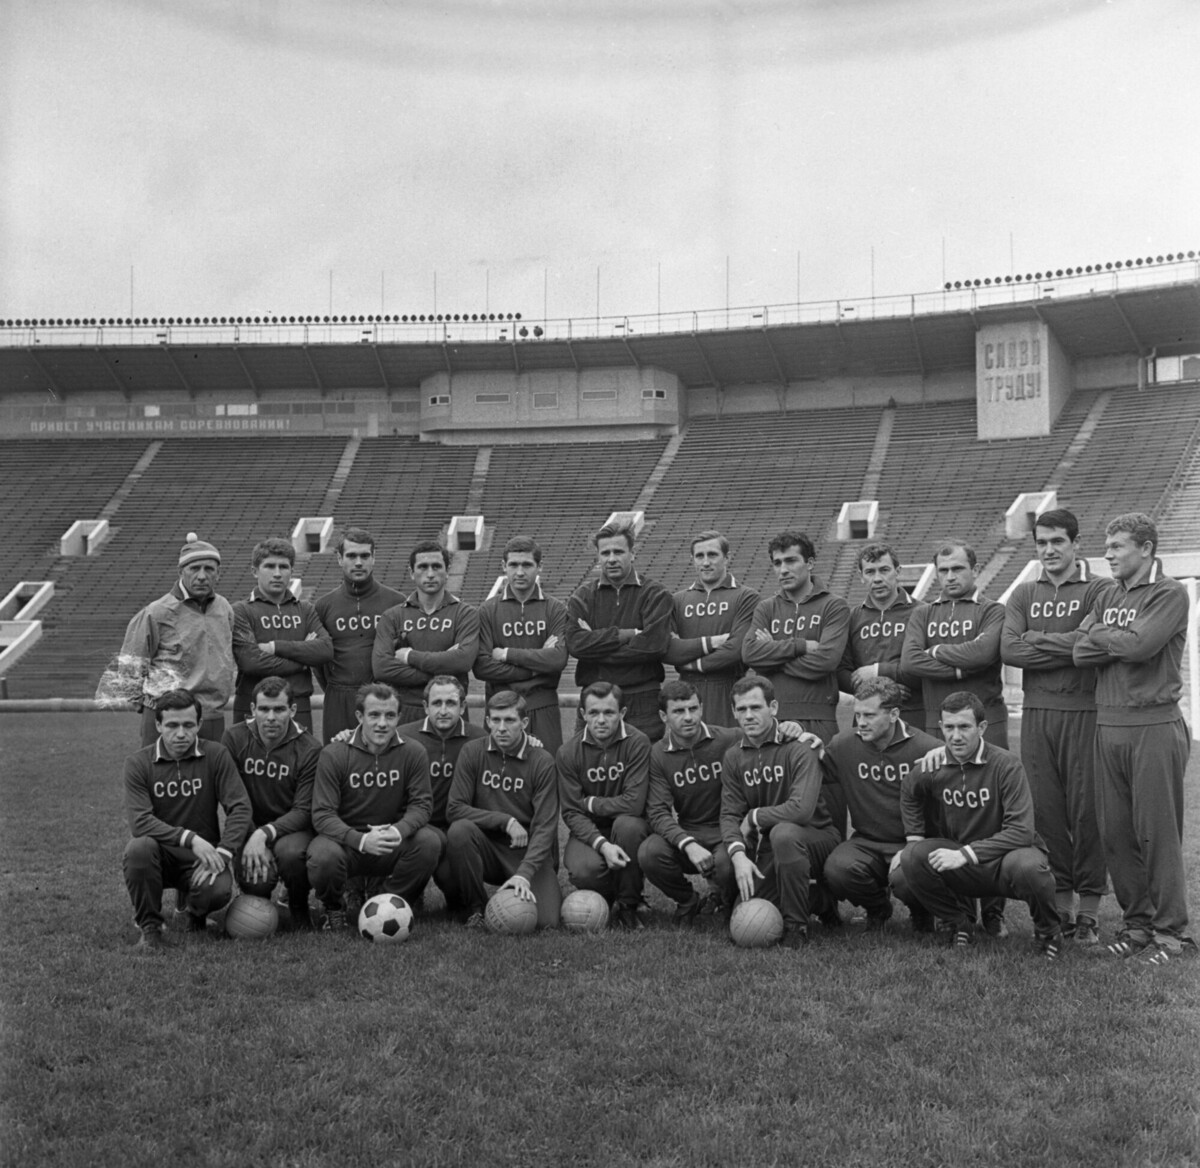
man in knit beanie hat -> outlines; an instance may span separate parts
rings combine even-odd
[[[189,532],[178,558],[179,578],[173,589],[138,612],[127,627],[114,682],[111,670],[100,682],[100,695],[113,698],[115,689],[142,709],[142,745],[153,744],[158,736],[155,718],[156,700],[171,690],[186,689],[199,700],[202,710],[200,737],[219,741],[224,731],[224,707],[233,692],[236,672],[232,644],[234,618],[231,603],[215,592],[220,575],[221,556],[216,546]]]

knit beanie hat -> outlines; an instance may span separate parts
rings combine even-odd
[[[219,565],[221,561],[220,553],[214,545],[200,539],[196,533],[190,531],[186,537],[186,542],[181,549],[178,564],[180,569],[191,563],[202,560],[215,560]]]

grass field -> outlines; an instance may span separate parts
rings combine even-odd
[[[2,867],[3,1108],[0,1137],[5,1165],[557,1165],[836,1165],[855,1166],[1194,1165],[1200,1162],[1200,961],[1156,969],[1075,951],[1053,968],[1035,956],[1027,911],[1010,905],[1011,939],[961,955],[911,936],[902,910],[883,936],[865,936],[851,927],[799,951],[737,951],[720,932],[675,933],[664,916],[639,935],[492,937],[422,918],[408,944],[389,949],[342,938],[282,935],[262,944],[198,939],[159,959],[138,957],[119,865],[127,833],[120,805],[120,766],[138,731],[133,715],[0,715],[0,861]],[[1189,862],[1193,911],[1200,916],[1200,750],[1189,767]],[[1116,905],[1106,899],[1101,927],[1107,939],[1116,930]]]

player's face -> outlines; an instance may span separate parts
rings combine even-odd
[[[786,593],[795,593],[803,591],[808,586],[815,561],[804,558],[798,545],[793,545],[787,548],[772,553],[771,561],[781,588]]]
[[[623,536],[614,536],[598,540],[597,553],[602,578],[611,584],[618,585],[623,583],[633,571],[634,553]]]
[[[447,684],[432,685],[424,705],[426,715],[432,725],[439,733],[446,734],[458,726],[462,716],[462,699],[458,686]]]
[[[733,702],[734,717],[742,731],[751,739],[761,739],[769,732],[775,720],[778,708],[777,701],[767,702],[761,688],[756,687],[736,696]]]
[[[487,726],[497,746],[506,751],[514,749],[520,744],[527,722],[520,714],[516,708],[507,708],[487,712]]]
[[[448,571],[441,553],[432,552],[418,554],[410,574],[419,592],[429,596],[438,596],[445,588],[448,575]]]
[[[260,735],[265,743],[270,744],[283,738],[296,711],[295,705],[282,693],[272,697],[260,692],[255,698],[252,712],[254,720]]]
[[[1059,577],[1069,576],[1074,571],[1078,547],[1078,538],[1072,541],[1064,528],[1035,526],[1035,545],[1037,557],[1050,576]]]
[[[511,591],[521,598],[533,592],[540,567],[530,552],[510,552],[503,563],[504,572]]]
[[[257,587],[260,594],[277,601],[286,594],[292,575],[292,565],[284,556],[269,556],[261,562],[256,570]]]
[[[883,706],[882,699],[876,695],[864,700],[854,700],[854,726],[855,732],[863,742],[885,745],[890,741],[899,712],[896,708]]]
[[[942,592],[951,599],[963,598],[974,590],[976,571],[970,564],[965,550],[958,548],[949,553],[938,555],[935,560],[936,570]]]
[[[166,751],[171,758],[181,758],[192,750],[197,739],[199,728],[199,722],[195,709],[191,707],[184,709],[168,710],[161,713],[157,720],[157,726]]]
[[[987,725],[986,720],[976,723],[974,712],[969,709],[954,712],[942,711],[940,721],[941,729],[950,754],[958,761],[962,762],[972,757],[977,751]]]
[[[665,712],[660,711],[660,717],[675,740],[686,744],[696,739],[700,733],[702,722],[702,706],[698,696],[692,696],[683,700],[669,699]]]
[[[375,564],[374,552],[371,545],[346,541],[342,552],[338,553],[338,561],[345,579],[350,582],[360,584],[365,582],[371,578]]]
[[[618,706],[616,697],[610,694],[604,697],[589,695],[586,701],[583,713],[585,723],[593,738],[603,746],[616,738],[625,711]]]
[[[720,584],[726,576],[728,569],[728,560],[726,555],[721,549],[720,540],[713,539],[697,543],[692,550],[692,557],[697,579],[704,587],[711,588]]]
[[[381,749],[390,741],[395,732],[399,719],[399,698],[393,697],[385,700],[374,695],[367,695],[362,711],[356,711],[356,716],[362,729],[363,738],[367,745],[375,749]]]
[[[1153,558],[1153,545],[1148,541],[1141,545],[1137,544],[1130,532],[1118,532],[1106,538],[1105,549],[1105,558],[1109,565],[1114,579],[1121,581],[1132,580]]]
[[[220,574],[220,566],[216,560],[207,559],[192,562],[182,568],[180,573],[184,588],[192,598],[202,601],[213,596]]]
[[[871,599],[878,607],[887,607],[895,600],[899,589],[899,577],[898,568],[890,555],[885,555],[881,559],[864,561],[860,568],[861,575]]]

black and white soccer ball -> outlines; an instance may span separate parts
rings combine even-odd
[[[394,894],[383,893],[369,898],[363,905],[358,917],[358,928],[362,937],[369,941],[377,943],[388,943],[405,941],[409,938],[413,917],[412,909],[404,899]]]

